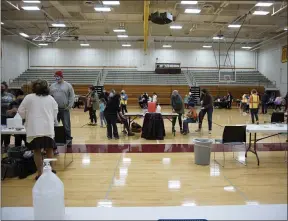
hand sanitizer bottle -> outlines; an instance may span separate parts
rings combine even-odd
[[[53,173],[50,165],[50,161],[56,161],[56,159],[44,159],[43,164],[44,166],[42,175],[39,177],[32,190],[33,194],[34,220],[65,220],[65,214],[64,191],[64,186],[61,180]]]

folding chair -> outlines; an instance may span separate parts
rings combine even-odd
[[[57,147],[59,146],[63,146],[65,148],[64,163],[64,169],[70,165],[73,161],[73,156],[72,147],[71,149],[72,159],[68,163],[66,167],[66,158],[68,146],[72,141],[70,140],[66,140],[66,137],[65,130],[64,126],[56,126],[55,128],[54,126],[55,136],[55,142]]]
[[[228,145],[232,145],[233,157],[236,161],[242,164],[247,165],[234,157],[234,150],[233,152],[234,146],[245,145],[245,151],[246,149],[246,126],[225,126],[222,137],[222,140],[216,139],[215,142],[218,143],[223,144],[223,153],[224,165],[220,164],[215,158],[215,150],[214,153],[214,161],[223,167],[225,166],[225,146]]]

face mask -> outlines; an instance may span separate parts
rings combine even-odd
[[[113,97],[115,95],[111,92],[110,91],[109,97]]]
[[[57,76],[55,77],[55,81],[59,83],[61,81],[61,77]]]
[[[106,93],[106,90],[103,90],[104,93]]]

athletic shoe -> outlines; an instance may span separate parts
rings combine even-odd
[[[120,139],[119,138],[119,136],[113,138],[116,140]]]
[[[111,140],[113,138],[108,136],[107,135],[108,140]]]
[[[212,130],[208,130],[210,131],[207,133],[212,134]]]
[[[128,136],[134,136],[136,134],[132,132],[130,132],[129,131]]]
[[[201,132],[201,129],[197,129],[197,130],[194,131],[196,132]]]

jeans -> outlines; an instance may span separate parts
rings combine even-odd
[[[59,123],[61,119],[61,121],[65,129],[66,136],[66,140],[72,140],[73,138],[71,136],[71,128],[70,115],[70,111],[66,109],[59,109],[58,112],[57,119]]]
[[[204,118],[207,112],[208,122],[209,131],[210,130],[212,130],[212,120],[213,108],[209,108],[207,109],[201,109],[200,113],[199,114],[199,129],[203,128],[202,127],[202,123]]]
[[[281,112],[281,103],[280,105],[276,104],[275,105],[275,112],[278,108]]]
[[[183,132],[188,132],[188,124],[191,123],[196,123],[195,119],[191,118],[187,118],[187,119],[183,121]]]
[[[105,120],[104,112],[100,112],[100,118],[101,126],[103,126],[103,121],[105,125],[107,125],[106,118]]]
[[[182,131],[182,113],[178,113],[178,119],[180,128]],[[177,116],[175,117],[173,117],[172,122],[172,130],[175,130],[175,123],[176,125]]]
[[[105,116],[107,123],[107,136],[108,138],[112,138],[112,128],[113,130],[113,134],[114,138],[119,138],[117,124],[116,126],[117,119],[117,115],[110,115],[109,114],[105,115]]]
[[[93,110],[91,107],[89,110],[89,114],[91,123],[95,122],[96,123],[97,123],[96,110]]]
[[[126,113],[128,113],[127,109],[127,105],[121,104],[121,110],[123,115]]]
[[[262,114],[266,114],[267,112],[267,104],[266,103],[262,103]]]
[[[230,109],[231,109],[232,105],[232,101],[228,101],[227,104],[227,108]]]
[[[258,122],[259,121],[258,116],[258,108],[251,108],[250,110],[252,122],[254,124],[255,123],[254,116],[256,118],[256,122]]]

